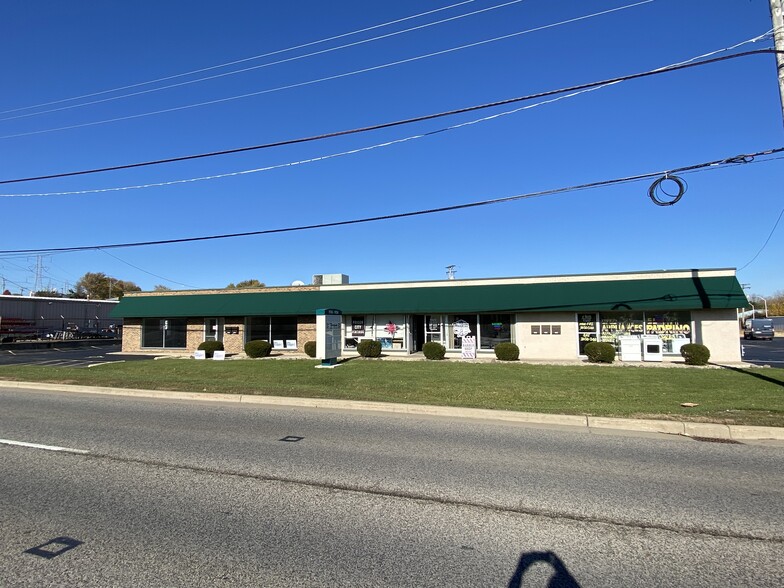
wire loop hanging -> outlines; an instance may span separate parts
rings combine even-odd
[[[675,204],[680,200],[687,190],[687,184],[683,179],[674,175],[666,174],[653,182],[648,191],[648,195],[654,203],[659,206],[670,206]],[[673,182],[678,191],[674,193],[669,192],[666,188],[666,182]]]

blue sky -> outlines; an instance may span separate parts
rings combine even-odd
[[[529,0],[393,36],[253,70],[126,97],[119,96],[321,51],[503,4],[503,0],[425,1],[152,2],[32,1],[4,5],[0,57],[4,81],[0,99],[0,179],[7,180],[208,152],[362,127],[654,69],[723,49],[764,34],[772,27],[767,0],[656,0],[635,6],[632,0],[565,1]],[[0,194],[80,192],[84,194],[0,198],[1,250],[55,248],[183,238],[307,225],[441,207],[659,171],[784,146],[784,131],[773,56],[762,55],[631,81],[435,135],[299,165],[288,164],[374,146],[511,110],[508,106],[398,128],[261,151],[123,171],[0,186]],[[315,273],[346,273],[353,282],[444,279],[446,266],[455,264],[457,278],[548,275],[684,268],[743,267],[760,251],[782,209],[782,160],[761,157],[754,163],[683,175],[689,189],[677,205],[658,208],[648,197],[649,180],[433,215],[325,229],[193,243],[47,255],[42,258],[41,286],[62,289],[88,271],[98,271],[151,288],[219,287],[252,277],[274,286],[309,280]],[[780,225],[760,254],[738,276],[760,295],[783,289],[784,227]],[[0,274],[12,292],[35,287],[37,256],[2,254]],[[98,93],[290,48],[450,6],[445,10],[276,55],[115,92]],[[269,171],[141,189],[88,192],[233,173],[275,166]],[[540,30],[427,58],[413,58],[546,26]],[[739,47],[736,51],[773,47],[770,39]],[[563,24],[558,23],[627,6],[622,10]],[[371,68],[375,69],[320,82],[312,81]]]

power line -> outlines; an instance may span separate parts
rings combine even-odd
[[[381,143],[330,154],[318,156],[302,160],[219,174],[135,185],[57,192],[0,194],[0,198],[37,197],[45,197],[75,195],[100,194],[112,192],[144,189],[228,178],[309,164],[392,146],[435,135],[484,122],[565,99],[571,98],[583,93],[594,91],[607,86],[599,86],[552,98],[532,104],[443,128]]]
[[[394,20],[353,31],[306,43],[253,56],[168,76],[151,80],[77,96],[4,111],[0,111],[0,114],[6,114],[48,106],[92,97],[157,83],[243,63],[328,42],[406,21],[411,20],[474,2],[476,0],[463,0],[463,1],[443,7]]]
[[[747,262],[747,263],[737,270],[739,272],[743,270],[754,262],[757,258],[767,246],[772,237],[775,232],[778,225],[784,215],[784,209],[782,209],[776,221],[767,238],[762,246],[757,252],[752,259]]]
[[[436,208],[363,218],[282,228],[206,236],[113,244],[40,249],[0,250],[0,255],[36,254],[43,253],[61,253],[184,243],[294,232],[398,219],[461,210],[510,202],[537,197],[626,183],[666,175],[718,168],[725,165],[742,165],[751,161],[755,158],[784,152],[784,147],[767,150],[660,171],[613,179],[510,196]]]
[[[170,283],[191,288],[199,289],[198,286],[191,285],[175,281],[170,279],[151,272],[128,262],[102,249],[97,249],[107,255],[129,266],[142,272]]]
[[[304,143],[401,126],[471,112],[564,93],[590,89],[602,86],[681,70],[753,55],[781,53],[774,49],[760,49],[688,63],[665,67],[638,73],[523,96],[426,115],[368,126],[299,138],[231,149],[113,166],[6,180],[0,180],[0,185],[77,176],[144,167],[226,155]]]
[[[0,121],[6,121],[32,117],[44,114],[79,108],[102,103],[160,91],[233,75],[295,61],[365,44],[460,19],[523,2],[525,0],[512,0],[503,4],[491,6],[486,8],[409,28],[362,40],[301,55],[221,73],[149,89],[134,92],[51,109],[8,117],[0,118]],[[655,0],[646,0],[650,2]]]
[[[169,113],[242,99],[280,91],[303,87],[323,82],[335,80],[418,61],[516,37],[522,35],[572,23],[596,17],[646,4],[656,0],[642,0],[636,3],[558,22],[464,45],[387,63],[324,77],[248,93],[175,107],[131,115],[122,116],[103,120],[1,136],[0,139],[7,139],[53,132],[75,129]]]
[[[469,121],[403,138],[341,152],[257,168],[211,175],[136,185],[57,192],[0,194],[2,198],[19,197],[41,197],[94,194],[169,186],[180,184],[214,180],[269,171],[312,163],[395,145],[427,137],[517,113],[521,111],[552,103],[614,85],[621,82],[612,82],[607,84],[584,89],[532,104]],[[745,44],[752,43],[766,37],[769,32],[725,48],[712,51],[653,71],[663,70],[669,67],[687,64],[723,52],[735,49]],[[666,202],[654,196],[658,189],[656,182],[649,193],[654,203],[664,206],[674,205],[685,192],[685,187],[681,186],[680,195]],[[670,179],[677,184],[682,180],[670,178],[660,178],[658,184]]]

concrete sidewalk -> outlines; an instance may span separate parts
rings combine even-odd
[[[784,441],[784,428],[643,419],[634,419],[552,414],[482,409],[360,401],[267,396],[159,391],[43,383],[0,381],[0,389],[24,389],[38,391],[60,391],[80,393],[208,402],[226,402],[282,406],[382,412],[403,414],[490,420],[534,425],[579,427],[591,430],[617,430],[668,434],[702,438],[739,441],[764,440]]]

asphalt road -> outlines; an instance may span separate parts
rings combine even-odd
[[[107,344],[81,347],[68,347],[44,349],[12,350],[0,349],[0,366],[7,365],[33,365],[55,367],[70,367],[83,368],[105,363],[124,361],[130,361],[151,360],[155,357],[148,354],[139,355],[127,354],[116,354],[122,350],[120,344],[108,345]]]
[[[215,403],[198,403],[0,390],[0,580],[0,586],[136,586],[142,584],[176,586],[545,586],[554,573],[570,581],[550,585],[611,586],[687,585],[692,586],[781,586],[784,582],[784,448],[780,445],[719,444],[655,435],[606,434],[485,422]],[[7,440],[71,448],[67,452],[12,445]],[[61,542],[39,547],[57,537]]]
[[[741,339],[741,343],[743,352],[743,361],[758,365],[767,365],[778,368],[784,368],[784,334],[779,334],[769,341],[765,340],[747,340]]]

